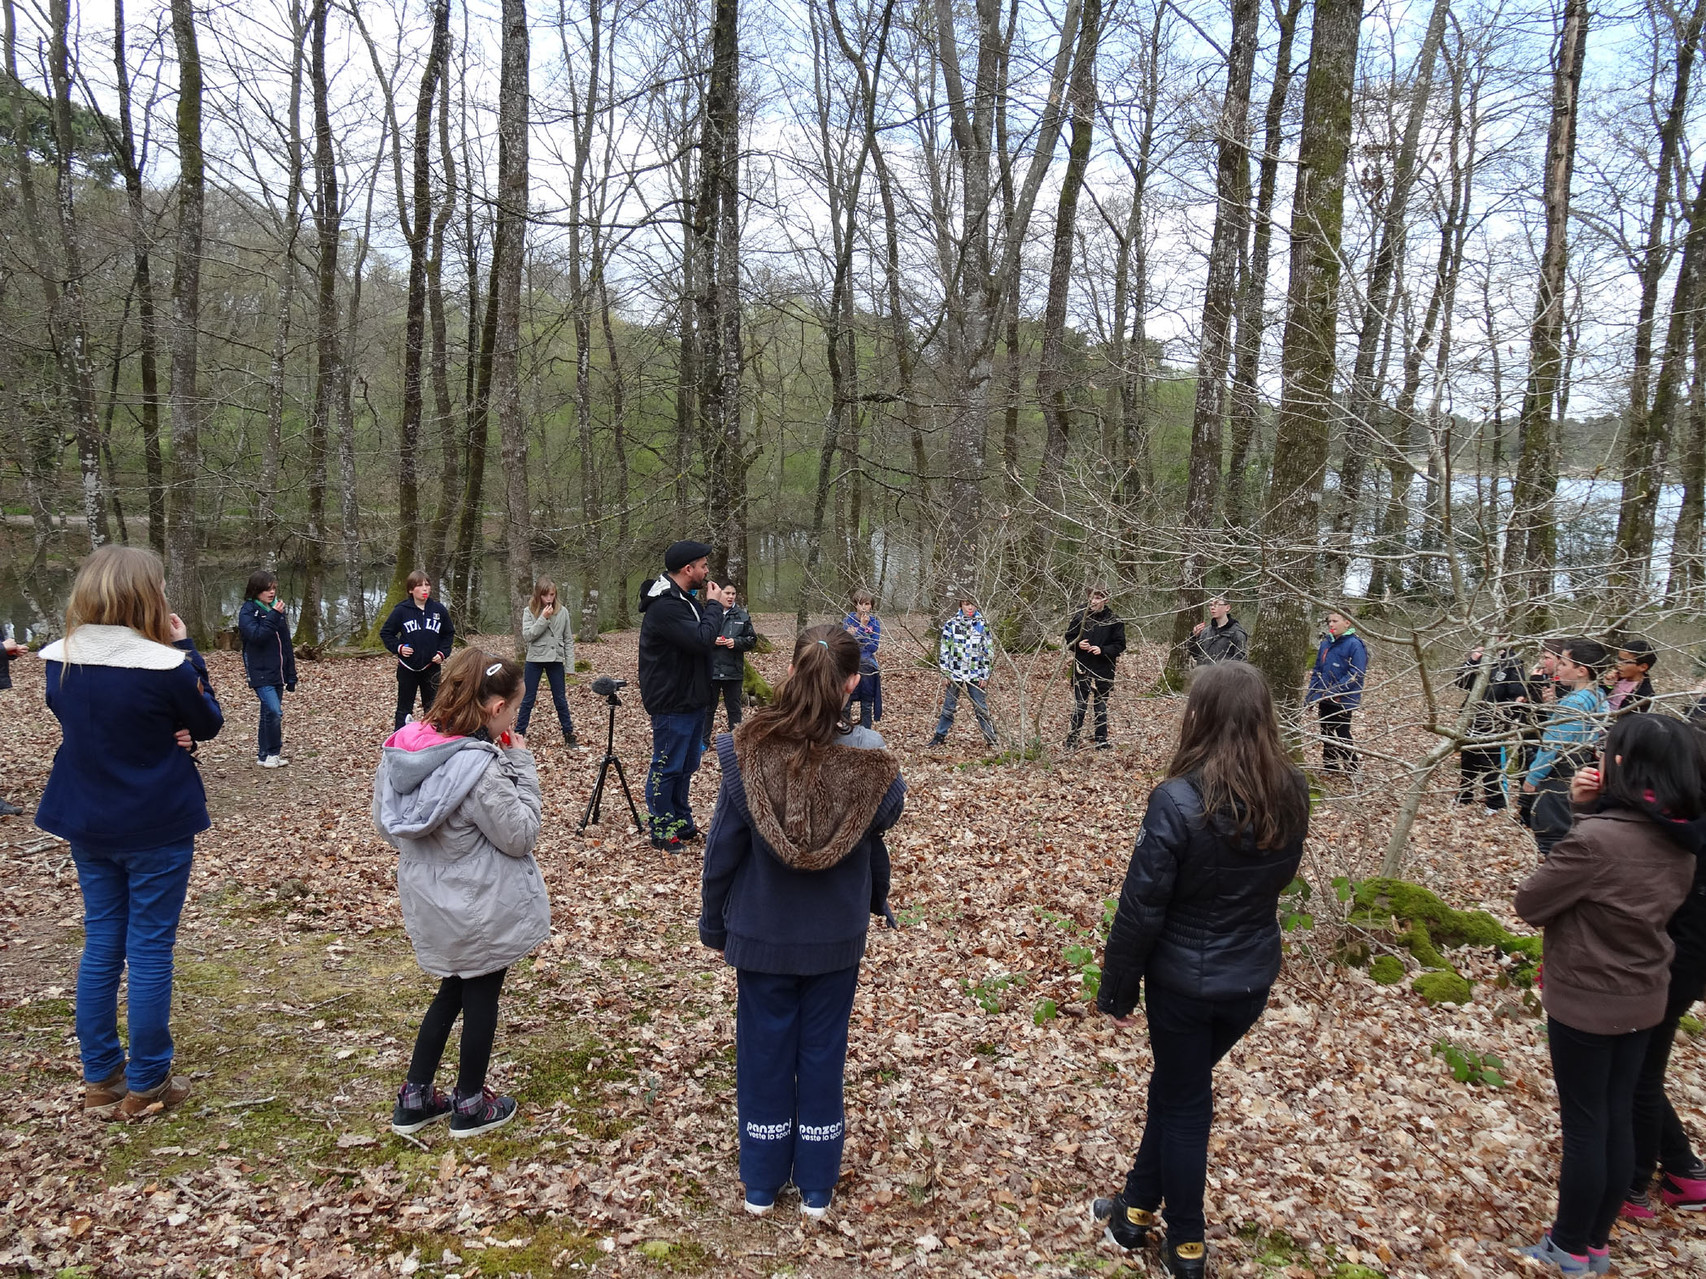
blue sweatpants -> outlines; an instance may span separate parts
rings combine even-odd
[[[843,1079],[850,1017],[859,970],[857,966],[809,977],[739,970],[736,1041],[737,1104],[740,1133],[740,1177],[748,1191],[776,1192],[791,1179],[802,1192],[832,1191],[839,1179],[845,1134]]]

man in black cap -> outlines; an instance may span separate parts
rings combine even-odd
[[[652,722],[653,752],[644,789],[654,847],[678,852],[683,841],[699,836],[689,803],[690,782],[702,754],[705,713],[713,698],[709,663],[722,627],[724,605],[733,597],[708,579],[710,546],[696,541],[677,541],[665,553],[665,573],[642,587],[638,604],[641,615],[638,680],[642,702]],[[692,592],[703,586],[702,596],[695,600]]]

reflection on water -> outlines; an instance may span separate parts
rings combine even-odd
[[[806,534],[755,534],[747,605],[757,611],[791,611],[797,607],[805,578]],[[21,639],[58,635],[73,573],[72,567],[47,569],[38,584],[40,596],[35,599],[13,564],[0,565],[0,626]],[[870,540],[872,586],[885,607],[907,610],[918,606],[918,554],[914,548],[876,530]],[[455,618],[462,631],[501,630],[508,624],[507,571],[502,555],[484,556],[476,575],[479,617],[472,623]],[[226,560],[202,565],[210,615],[232,625],[253,563]],[[322,581],[321,634],[342,637],[350,632],[350,601],[341,566],[331,566]],[[557,582],[562,599],[579,612],[582,582],[566,564],[539,556],[534,568]],[[360,595],[370,624],[381,607],[392,575],[388,565],[365,568]],[[279,566],[280,591],[294,619],[301,598],[303,569],[298,565]],[[661,566],[636,567],[627,581],[629,621],[633,620],[640,585],[661,570]],[[604,582],[600,626],[613,626],[618,615],[617,583]],[[839,606],[840,589],[814,591],[810,606],[816,611]]]

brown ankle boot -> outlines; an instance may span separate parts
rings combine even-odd
[[[119,1105],[127,1096],[124,1067],[120,1067],[109,1078],[98,1083],[84,1082],[83,1107],[85,1115],[105,1120],[116,1118],[116,1111]]]
[[[127,1120],[137,1120],[171,1109],[186,1099],[191,1090],[190,1082],[186,1077],[170,1075],[160,1083],[147,1091],[129,1091],[117,1107],[117,1117]]]

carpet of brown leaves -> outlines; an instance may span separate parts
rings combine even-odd
[[[552,891],[557,931],[539,956],[511,973],[493,1078],[520,1098],[523,1119],[488,1142],[393,1138],[387,1114],[429,986],[401,939],[391,851],[369,829],[370,777],[394,693],[387,660],[309,662],[286,708],[287,770],[253,767],[254,703],[231,653],[210,662],[230,719],[202,756],[216,827],[201,839],[179,945],[178,1053],[197,1090],[180,1113],[121,1129],[83,1120],[70,1015],[81,907],[66,849],[17,818],[0,821],[6,888],[0,895],[0,1106],[0,1270],[68,1276],[636,1274],[1160,1274],[1159,1264],[1118,1254],[1088,1223],[1088,1198],[1117,1187],[1139,1131],[1150,1052],[1144,1031],[1119,1032],[1087,1005],[1062,951],[1097,927],[1174,734],[1178,701],[1143,697],[1160,657],[1147,647],[1127,658],[1115,702],[1115,750],[1020,766],[984,763],[968,708],[945,751],[925,750],[939,688],[931,671],[891,664],[882,730],[903,759],[910,806],[891,843],[902,932],[874,932],[857,999],[849,1064],[847,1170],[827,1225],[803,1229],[787,1204],[762,1222],[738,1213],[732,1083],[733,974],[696,942],[697,858],[655,854],[632,834],[619,794],[585,836],[575,833],[600,754],[564,751],[546,698],[533,725],[548,818],[538,853]],[[1553,1204],[1558,1128],[1540,1021],[1498,977],[1494,956],[1462,956],[1475,1002],[1436,1009],[1328,959],[1337,925],[1331,891],[1316,894],[1317,927],[1296,932],[1267,1016],[1220,1068],[1208,1198],[1219,1274],[1496,1277],[1537,1273],[1510,1250],[1538,1234]],[[1358,730],[1379,752],[1356,786],[1317,806],[1305,872],[1314,883],[1374,873],[1420,732],[1400,712],[1413,690],[1391,686],[1372,693]],[[1417,824],[1408,874],[1460,906],[1484,906],[1508,921],[1510,893],[1533,861],[1530,840],[1512,821],[1457,807],[1442,775]],[[1,706],[0,775],[11,798],[30,805],[44,783],[58,729],[41,704],[41,668],[25,659]],[[1706,1274],[1706,1230],[1698,1218],[1664,1213],[1654,1229],[1620,1229],[1613,1243],[1620,1275]],[[1512,1083],[1498,1092],[1456,1084],[1430,1047],[1441,1038],[1504,1058]],[[1685,1039],[1672,1062],[1672,1094],[1691,1129],[1706,1136],[1700,1046]],[[618,714],[617,747],[637,782],[646,760],[646,723],[635,699]],[[582,647],[598,673],[633,674],[633,634]],[[571,696],[581,738],[602,743],[604,710],[582,680]],[[716,796],[713,768],[694,784],[702,821]],[[1044,726],[1058,741],[1069,709],[1062,696]],[[786,665],[778,652],[754,659],[771,679]],[[1045,998],[1059,1015],[1034,1021]]]

